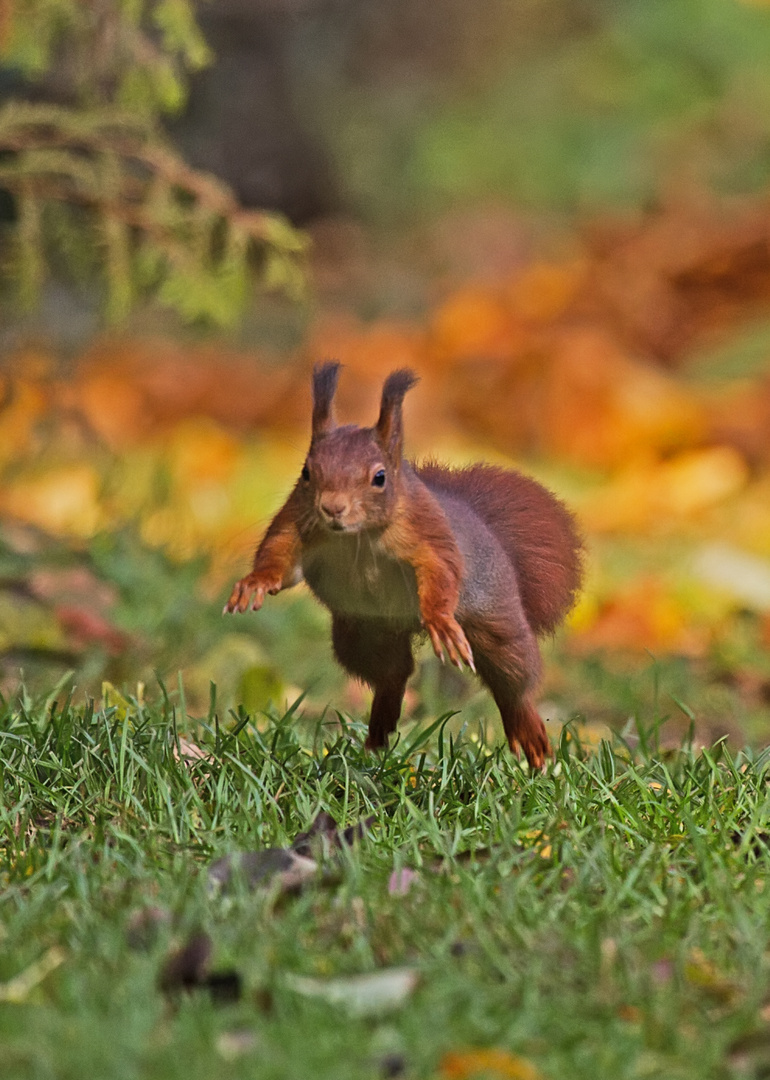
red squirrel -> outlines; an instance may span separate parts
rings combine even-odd
[[[366,747],[382,749],[397,726],[407,681],[414,669],[412,646],[415,635],[426,630],[437,657],[470,667],[492,691],[511,750],[524,752],[531,767],[541,768],[551,751],[545,727],[531,700],[542,670],[537,636],[553,632],[574,602],[581,580],[582,547],[572,515],[557,498],[534,480],[514,471],[481,464],[455,469],[433,462],[417,466],[403,459],[402,399],[418,380],[411,370],[395,370],[384,383],[378,420],[372,428],[335,424],[333,405],[340,365],[328,362],[313,369],[312,441],[300,477],[257,548],[251,573],[236,583],[224,611],[258,610],[266,597],[305,580],[317,599],[332,612],[332,647],[342,667],[374,689]]]

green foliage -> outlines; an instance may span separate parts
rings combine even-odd
[[[186,716],[183,699],[161,692],[156,703],[121,698],[105,709],[74,708],[63,686],[37,700],[24,693],[0,711],[0,756],[4,797],[0,811],[0,929],[3,935],[0,993],[12,985],[18,998],[0,1005],[0,1032],[6,1068],[13,1077],[102,1075],[143,1076],[373,1077],[384,1074],[387,1054],[403,1058],[410,1077],[436,1077],[444,1053],[472,1047],[496,1047],[527,1059],[548,1080],[762,1076],[770,1040],[764,1006],[770,986],[770,898],[765,887],[768,838],[767,755],[729,754],[724,745],[661,753],[653,728],[636,730],[590,754],[566,734],[546,774],[530,774],[500,748],[490,751],[464,733],[450,740],[442,721],[411,732],[386,755],[375,757],[362,750],[363,724],[332,720],[308,730],[295,710],[269,718],[219,716],[214,693],[207,716],[196,722]],[[224,852],[288,844],[322,809],[345,827],[371,815],[369,832],[356,846],[322,859],[322,873],[297,896],[279,897],[274,890],[211,894],[205,866]],[[406,1006],[381,1020],[350,1018],[331,1003],[298,997],[291,976],[342,977],[406,964],[418,969],[421,984]],[[201,989],[168,1008],[157,986],[166,951],[196,928],[205,928],[214,943],[213,968],[237,967],[246,985],[242,1002],[216,1007]],[[406,866],[416,874],[405,896],[388,891],[390,874]],[[137,914],[154,911],[155,932],[136,944]],[[195,740],[198,756],[183,758],[182,736]]]
[[[71,95],[83,106],[110,103],[150,118],[161,112],[176,112],[185,104],[187,73],[207,66],[214,59],[197,25],[190,0],[112,0],[108,3],[86,0],[11,0],[10,28],[1,54],[5,63],[35,80],[44,77],[56,68],[57,81],[67,96]]]
[[[528,33],[506,38],[482,75],[475,73],[473,88],[456,85],[447,93],[377,83],[375,90],[341,87],[332,103],[318,106],[319,124],[329,112],[328,137],[336,152],[352,198],[367,212],[391,222],[410,212],[435,213],[437,209],[490,196],[511,199],[523,206],[571,212],[641,204],[658,197],[672,181],[696,182],[723,191],[755,191],[770,183],[770,10],[741,0],[592,0],[580,5],[574,28],[562,25],[570,6],[557,0],[540,0],[533,8]]]
[[[54,271],[82,282],[103,281],[105,314],[111,323],[123,322],[138,300],[151,295],[186,318],[225,326],[235,324],[249,300],[252,279],[297,298],[304,285],[304,239],[278,215],[244,212],[224,183],[188,167],[156,127],[159,115],[179,111],[186,99],[186,74],[212,61],[188,0],[114,1],[47,0],[43,4],[16,0],[5,45],[0,36],[0,59],[36,80],[55,70],[59,95],[72,98],[72,105],[37,105],[13,100],[0,111],[0,186],[14,198],[16,221],[2,231],[4,256],[0,271],[27,309],[35,304],[47,275]]]

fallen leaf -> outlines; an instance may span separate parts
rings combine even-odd
[[[388,884],[388,894],[398,896],[405,896],[410,890],[413,884],[419,881],[419,874],[409,868],[404,867],[398,870],[394,870],[390,876]]]
[[[223,1031],[216,1039],[216,1050],[225,1061],[234,1061],[253,1051],[257,1045],[257,1037],[251,1029],[242,1029],[231,1031]]]
[[[290,849],[280,848],[269,848],[261,851],[236,853],[223,856],[211,864],[208,871],[209,883],[216,888],[228,888],[237,874],[241,875],[248,888],[279,886],[281,892],[295,891],[318,873],[318,862]]]
[[[186,760],[190,761],[201,760],[207,760],[210,756],[210,752],[195,742],[183,736],[179,736],[173,747],[173,756],[178,760]]]
[[[311,855],[318,852],[328,855],[331,849],[350,845],[364,836],[375,820],[375,816],[371,815],[343,830],[339,828],[334,818],[327,811],[322,811],[316,817],[308,830],[297,835],[292,845],[293,850],[303,855]]]
[[[42,956],[23,971],[5,983],[0,983],[0,1002],[15,1004],[20,1004],[26,1001],[33,990],[52,972],[64,962],[66,954],[60,947],[54,946],[46,951]]]
[[[158,980],[158,985],[162,992],[172,997],[183,991],[189,992],[199,988],[208,990],[213,1000],[221,1004],[229,1003],[239,999],[242,991],[242,981],[238,972],[231,970],[216,972],[209,971],[211,957],[213,950],[213,943],[209,935],[200,931],[192,934],[184,945],[170,953],[161,969]]]
[[[203,932],[196,932],[180,947],[171,952],[162,967],[158,981],[160,989],[167,994],[181,989],[188,990],[200,985],[206,977],[213,948],[213,944],[209,935]]]
[[[694,948],[691,952],[684,966],[684,974],[687,981],[692,985],[701,989],[709,996],[720,1002],[728,1003],[735,1000],[738,994],[738,988],[735,983],[721,974],[712,961],[708,959],[700,948]]]
[[[406,967],[381,970],[367,974],[329,979],[320,979],[287,973],[285,977],[286,986],[302,996],[319,998],[353,1016],[361,1017],[378,1015],[400,1008],[414,991],[419,981],[419,973],[413,968]]]
[[[471,1080],[476,1076],[504,1078],[508,1080],[543,1080],[543,1074],[528,1060],[503,1049],[481,1048],[462,1051],[453,1051],[444,1055],[439,1066],[441,1076],[447,1080]]]

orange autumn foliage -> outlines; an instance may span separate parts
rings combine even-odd
[[[3,403],[0,413],[0,465],[21,458],[33,449],[37,431],[50,406],[49,395],[44,385],[37,381],[33,381],[22,375],[22,377],[13,379],[7,376],[0,376],[0,399]]]
[[[208,416],[234,431],[291,421],[300,375],[295,367],[266,362],[264,357],[237,352],[215,345],[190,346],[163,339],[98,341],[80,362],[74,378],[62,386],[62,400],[82,413],[90,426],[114,448],[142,441],[152,430],[165,429],[188,416]],[[296,408],[297,420],[303,410]]]
[[[429,333],[428,358],[440,364],[455,364],[462,361],[483,359],[488,362],[506,362],[525,344],[525,331],[514,315],[503,294],[485,287],[468,286],[453,293],[440,305],[432,317]]]
[[[614,596],[600,604],[592,620],[585,627],[575,629],[574,647],[580,651],[615,651],[665,653],[675,653],[692,656],[702,656],[708,643],[708,636],[702,628],[693,626],[687,607],[676,600],[662,582],[654,578],[644,578],[621,590]]]
[[[524,324],[535,325],[551,323],[569,311],[585,282],[587,266],[581,259],[562,264],[552,263],[536,263],[513,279],[506,289],[507,300],[513,312]]]
[[[482,360],[457,366],[447,381],[446,393],[459,417],[473,430],[507,452],[535,452],[602,469],[613,469],[639,453],[663,454],[698,443],[707,432],[707,416],[698,396],[683,389],[673,377],[649,364],[625,355],[607,334],[584,325],[556,329],[533,340],[531,347],[494,366]]]
[[[550,467],[589,535],[684,537],[702,528],[728,529],[731,544],[764,560],[770,552],[770,376],[761,373],[722,383],[697,380],[691,348],[725,340],[770,308],[770,219],[761,203],[715,208],[694,204],[592,229],[563,259],[517,259],[494,270],[477,257],[474,279],[441,278],[442,297],[415,322],[384,318],[364,321],[354,292],[346,310],[339,291],[321,301],[301,346],[288,356],[217,343],[102,337],[73,365],[35,346],[16,356],[0,375],[0,512],[59,535],[81,539],[131,518],[145,540],[182,555],[247,548],[293,478],[306,444],[310,366],[319,360],[338,359],[349,368],[340,390],[339,413],[346,420],[370,424],[376,415],[383,376],[397,367],[415,368],[423,383],[406,405],[407,450],[461,461],[488,456]],[[582,647],[699,652],[707,636],[673,588],[654,573],[623,589],[596,588],[589,617],[575,618],[572,631]],[[438,275],[422,296],[436,295]]]
[[[503,1049],[493,1048],[479,1048],[448,1052],[441,1059],[439,1069],[441,1077],[445,1080],[471,1080],[482,1077],[493,1077],[497,1080],[543,1080],[543,1074],[528,1060]]]
[[[587,465],[603,468],[618,466],[638,453],[665,453],[693,444],[703,437],[706,428],[703,410],[696,396],[683,390],[674,379],[649,364],[625,355],[607,334],[594,329],[581,327],[562,332],[554,342],[550,367],[543,386],[542,409],[542,447],[548,453]]]

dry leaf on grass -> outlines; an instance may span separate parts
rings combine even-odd
[[[414,991],[419,981],[419,975],[415,968],[405,967],[381,970],[367,974],[327,979],[314,978],[286,973],[284,982],[293,991],[303,996],[319,998],[353,1016],[362,1017],[379,1015],[400,1008]]]
[[[507,1080],[544,1080],[543,1074],[528,1060],[503,1049],[489,1048],[480,1048],[449,1052],[444,1055],[439,1066],[441,1077],[445,1080],[473,1080],[477,1078]]]
[[[0,984],[0,1002],[15,1004],[21,1004],[26,1001],[33,990],[52,972],[63,963],[66,955],[62,948],[55,946],[46,951],[40,958],[10,980]]]
[[[420,880],[420,875],[411,869],[405,867],[398,870],[394,870],[390,876],[388,884],[388,894],[396,896],[405,896],[410,890],[412,886]]]
[[[199,931],[193,933],[182,946],[172,951],[167,957],[159,973],[158,982],[159,989],[169,997],[176,997],[181,991],[190,992],[197,989],[207,989],[213,1000],[223,1004],[239,1000],[242,990],[241,974],[233,970],[210,972],[210,962],[213,951],[213,942],[208,934]]]
[[[228,888],[240,876],[249,889],[277,887],[281,892],[294,892],[318,873],[318,863],[290,849],[280,848],[269,848],[261,851],[235,853],[217,859],[209,866],[208,875],[210,885],[215,889]]]

